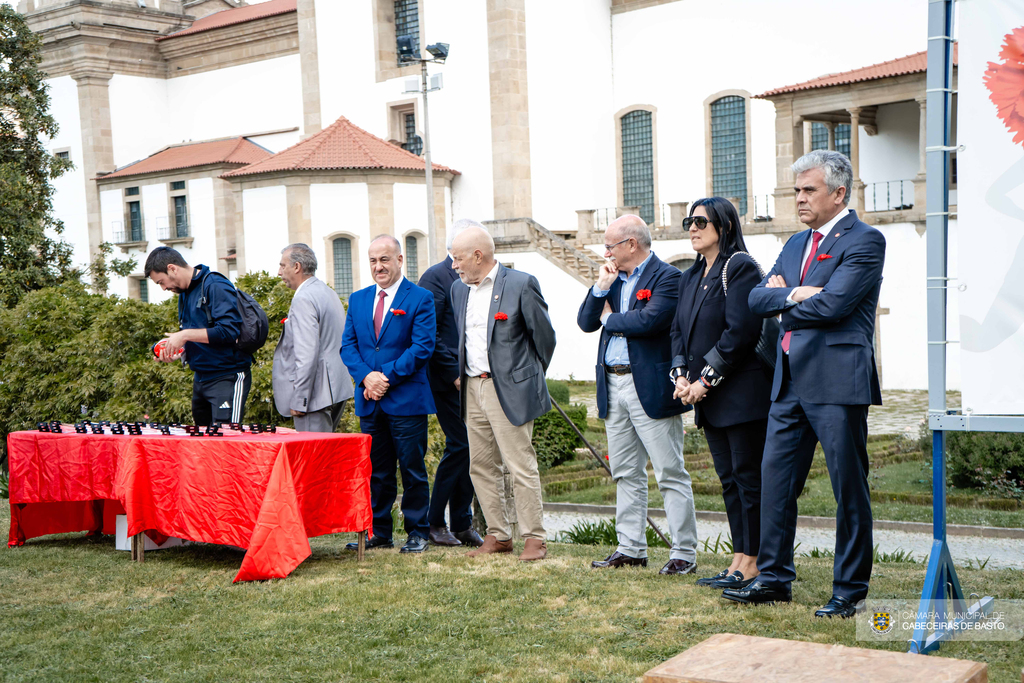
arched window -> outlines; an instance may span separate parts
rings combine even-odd
[[[418,242],[415,235],[407,235],[405,238],[405,256],[404,260],[406,269],[406,277],[411,281],[415,283],[419,280],[418,263]]]
[[[353,291],[352,243],[350,239],[345,237],[339,237],[334,239],[332,243],[333,253],[333,267],[334,289],[341,298],[347,300]]]
[[[651,226],[655,223],[654,154],[652,112],[645,110],[634,110],[623,115],[620,120],[621,144],[622,206],[640,206],[640,217]]]
[[[746,98],[739,95],[727,95],[710,103],[711,159],[712,191],[713,195],[725,198],[739,198],[739,213],[744,216],[747,212],[748,183],[747,172],[747,123]]]

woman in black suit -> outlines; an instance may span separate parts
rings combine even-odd
[[[761,467],[770,403],[771,383],[755,352],[763,320],[750,312],[747,301],[749,293],[762,279],[758,267],[748,255],[736,253],[746,251],[736,208],[726,199],[714,197],[696,200],[682,226],[689,231],[692,246],[699,255],[696,262],[681,278],[679,301],[671,329],[673,361],[672,378],[676,386],[674,397],[695,406],[696,425],[704,431],[722,487],[735,552],[731,565],[717,575],[698,580],[698,584],[721,588],[746,587],[758,573],[756,562],[759,547]],[[727,293],[721,278],[726,264]]]

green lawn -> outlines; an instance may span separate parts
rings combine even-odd
[[[859,646],[853,621],[814,620],[812,613],[830,594],[831,561],[799,557],[793,605],[747,608],[722,601],[715,592],[693,586],[693,578],[659,577],[656,570],[668,559],[666,550],[653,550],[649,569],[601,572],[588,569],[589,560],[612,549],[553,544],[547,561],[525,565],[508,556],[469,560],[458,551],[433,549],[421,556],[402,556],[395,551],[371,551],[362,566],[343,549],[344,536],[313,539],[314,555],[285,580],[231,585],[242,555],[213,545],[150,552],[141,566],[113,548],[113,539],[71,535],[31,541],[23,548],[0,550],[0,667],[5,681],[237,681],[633,681],[653,666],[716,633],[729,632]],[[988,662],[990,681],[1018,680],[1024,659],[1021,643],[955,643],[942,646],[941,655]],[[925,577],[922,565],[882,564],[875,566],[871,597],[915,597]],[[1024,599],[1020,572],[957,569],[965,591],[1009,599]],[[702,568],[718,569],[727,558],[700,554]],[[0,529],[10,524],[6,500],[0,507]],[[902,643],[870,644],[902,651]]]

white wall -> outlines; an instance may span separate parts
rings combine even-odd
[[[859,170],[861,179],[867,186],[865,190],[865,205],[867,209],[883,210],[900,206],[900,190],[902,186],[904,204],[913,204],[913,184],[909,182],[886,182],[891,181],[912,181],[919,171],[919,107],[915,101],[879,106],[877,114],[877,134],[870,137],[862,126],[860,130]],[[889,192],[886,196],[887,185]]]
[[[87,213],[85,189],[86,178],[83,169],[83,153],[77,85],[70,76],[47,80],[51,102],[50,113],[59,123],[59,132],[48,144],[50,151],[61,148],[70,148],[70,158],[76,167],[59,178],[51,181],[55,191],[53,202],[54,215],[64,222],[64,232],[59,236],[50,234],[50,238],[61,239],[73,245],[73,263],[82,268],[89,263],[89,247]]]
[[[353,282],[354,291],[373,283],[368,274],[368,257],[367,253],[370,237],[370,226],[368,189],[366,183],[345,183],[341,184],[315,184],[310,186],[312,237],[312,246],[321,265],[316,276],[326,280],[327,274],[326,263],[333,258],[333,252],[326,247],[325,237],[340,231],[358,238],[358,250],[351,256],[359,263],[360,281]],[[328,282],[333,288],[334,282]]]
[[[277,275],[280,259],[280,250],[288,244],[288,230],[286,188],[282,186],[260,188],[243,190],[243,217],[245,248],[245,262],[247,274],[262,270],[272,275]]]
[[[145,158],[171,144],[182,141],[174,135],[177,124],[168,96],[166,80],[115,74],[110,81],[108,90],[115,166],[119,168],[135,161]]]

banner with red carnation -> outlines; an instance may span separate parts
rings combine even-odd
[[[1019,381],[1024,375],[1024,3],[1019,0],[975,0],[961,5],[959,38],[957,144],[964,146],[957,154],[957,186],[949,200],[957,212],[957,261],[950,263],[950,275],[958,293],[963,408],[977,414],[1024,414],[1024,396]]]

